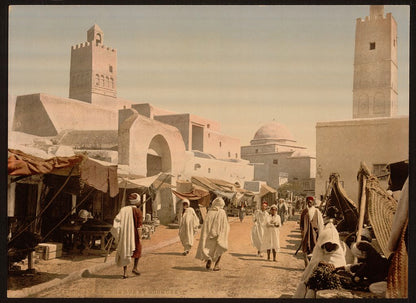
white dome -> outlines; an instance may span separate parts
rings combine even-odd
[[[283,125],[277,122],[273,121],[268,123],[267,123],[260,127],[255,134],[253,140],[280,140],[295,141],[295,140],[291,132]]]

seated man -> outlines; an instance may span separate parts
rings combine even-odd
[[[344,242],[340,241],[338,232],[332,222],[330,222],[325,227],[320,234],[316,245],[313,250],[312,257],[303,274],[301,280],[293,297],[296,298],[315,298],[315,290],[308,288],[308,281],[318,267],[319,264],[325,264],[335,268],[347,265],[346,264],[346,259],[347,247]]]

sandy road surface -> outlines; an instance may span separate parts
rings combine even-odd
[[[199,240],[199,234],[196,235],[194,246],[187,257],[182,255],[183,248],[180,243],[175,243],[142,256],[139,263],[140,276],[131,275],[131,265],[129,265],[129,279],[121,279],[122,268],[112,266],[94,274],[86,272],[81,279],[38,293],[35,297],[83,298],[88,297],[130,297],[134,298],[165,297],[204,298],[287,298],[292,296],[298,283],[304,267],[301,254],[294,255],[300,240],[299,225],[294,221],[287,221],[280,229],[281,248],[277,255],[277,262],[268,261],[264,258],[256,257],[256,249],[251,245],[250,232],[253,224],[251,216],[247,216],[241,224],[239,220],[233,220],[230,225],[229,244],[229,249],[223,256],[221,262],[221,271],[215,272],[206,270],[202,261],[195,259],[196,248]]]

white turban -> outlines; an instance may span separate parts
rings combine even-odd
[[[141,198],[139,194],[137,193],[131,193],[128,198],[131,205],[136,205],[140,203],[141,202]]]
[[[188,199],[184,199],[183,198],[182,203],[187,203],[188,207],[190,206],[190,201]]]

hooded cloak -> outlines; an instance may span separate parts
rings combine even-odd
[[[229,229],[230,229],[226,212],[223,208],[225,205],[223,199],[219,197],[213,200],[212,206],[207,213],[202,227],[200,239],[196,255],[195,258],[205,261],[209,260],[216,261],[224,252],[228,250],[228,239]]]

